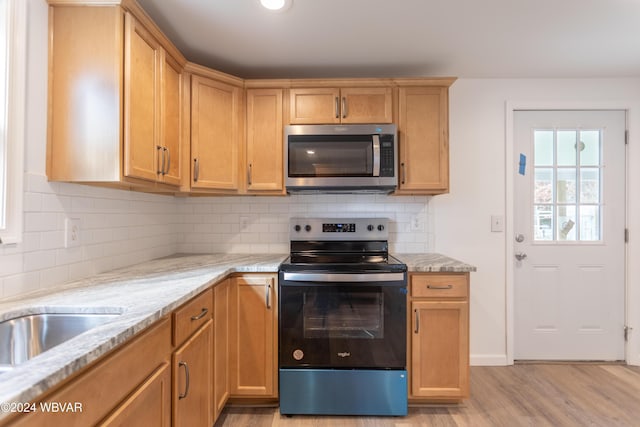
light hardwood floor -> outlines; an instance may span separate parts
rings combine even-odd
[[[471,367],[471,398],[458,405],[447,405],[420,407],[410,407],[408,417],[388,417],[302,416],[286,417],[280,415],[277,408],[242,408],[234,407],[226,408],[214,427],[266,427],[270,426],[303,427],[396,427],[419,426],[509,426],[565,426],[640,427],[640,368],[616,364],[577,364],[528,363],[505,367]]]

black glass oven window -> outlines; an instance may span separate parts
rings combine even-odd
[[[316,139],[321,137],[311,139],[298,136],[297,139],[290,139],[288,144],[289,172],[289,177],[364,177],[373,175],[373,151],[371,138],[347,140],[349,136],[344,136],[338,140],[329,136],[327,139]]]
[[[380,292],[320,292],[316,290],[311,292],[305,292],[303,299],[303,335],[305,339],[322,338],[377,339],[384,339],[384,294]]]

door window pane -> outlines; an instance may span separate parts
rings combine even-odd
[[[596,204],[600,203],[600,168],[581,168],[580,173],[580,203],[594,203]]]
[[[536,130],[534,133],[534,166],[553,166],[554,142],[554,134],[553,130]]]
[[[598,166],[600,163],[600,154],[601,150],[600,139],[600,131],[596,130],[580,131],[580,166]]]
[[[584,206],[580,206],[580,236],[582,241],[597,241],[601,239],[600,234],[600,207],[596,205],[589,206],[588,204]]]
[[[576,166],[576,131],[568,131],[564,130],[562,131],[557,131],[557,166]]]
[[[572,168],[564,168],[562,169],[558,169],[557,174],[558,174],[557,183],[557,203],[570,203],[576,201],[576,169]]]
[[[549,241],[553,240],[554,220],[553,209],[553,205],[534,205],[534,239],[538,241]]]
[[[576,207],[572,204],[567,206],[557,206],[558,216],[557,215],[558,232],[557,240],[566,241],[572,241],[577,240],[576,223]]]
[[[547,168],[535,168],[535,182],[534,199],[534,203],[552,203],[553,199],[553,169]]]

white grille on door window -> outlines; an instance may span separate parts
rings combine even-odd
[[[533,191],[533,233],[535,242],[593,242],[602,240],[601,218],[602,214],[602,130],[568,129],[535,129],[534,134],[533,164],[534,168]]]

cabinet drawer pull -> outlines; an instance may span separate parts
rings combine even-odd
[[[248,168],[248,185],[251,186],[252,184],[252,163],[249,163]]]
[[[414,310],[415,318],[415,328],[414,333],[417,334],[419,333],[419,325],[420,327],[419,320],[419,314],[418,309],[416,309]]]
[[[198,158],[195,158],[194,161],[194,176],[193,178],[194,182],[197,182],[199,177],[199,163]]]
[[[186,362],[180,361],[179,363],[179,367],[184,367],[185,371],[185,389],[184,393],[180,393],[179,395],[179,399],[182,399],[187,397],[189,391],[190,385],[190,375],[189,368]]]
[[[344,97],[342,97],[342,102],[341,106],[342,112],[342,118],[346,118],[347,116],[347,109],[346,98]]]
[[[403,161],[401,164],[401,184],[405,184],[406,178],[406,171],[405,164]]]
[[[436,290],[447,290],[452,289],[453,285],[449,284],[449,285],[442,286],[434,285],[427,285],[428,290],[429,289]]]
[[[339,110],[340,108],[339,101],[339,97],[335,97],[335,117],[336,119],[340,118],[340,114]]]
[[[201,313],[197,315],[193,316],[191,316],[191,320],[194,321],[200,320],[201,319],[208,313],[208,309],[206,308],[202,308]]]

